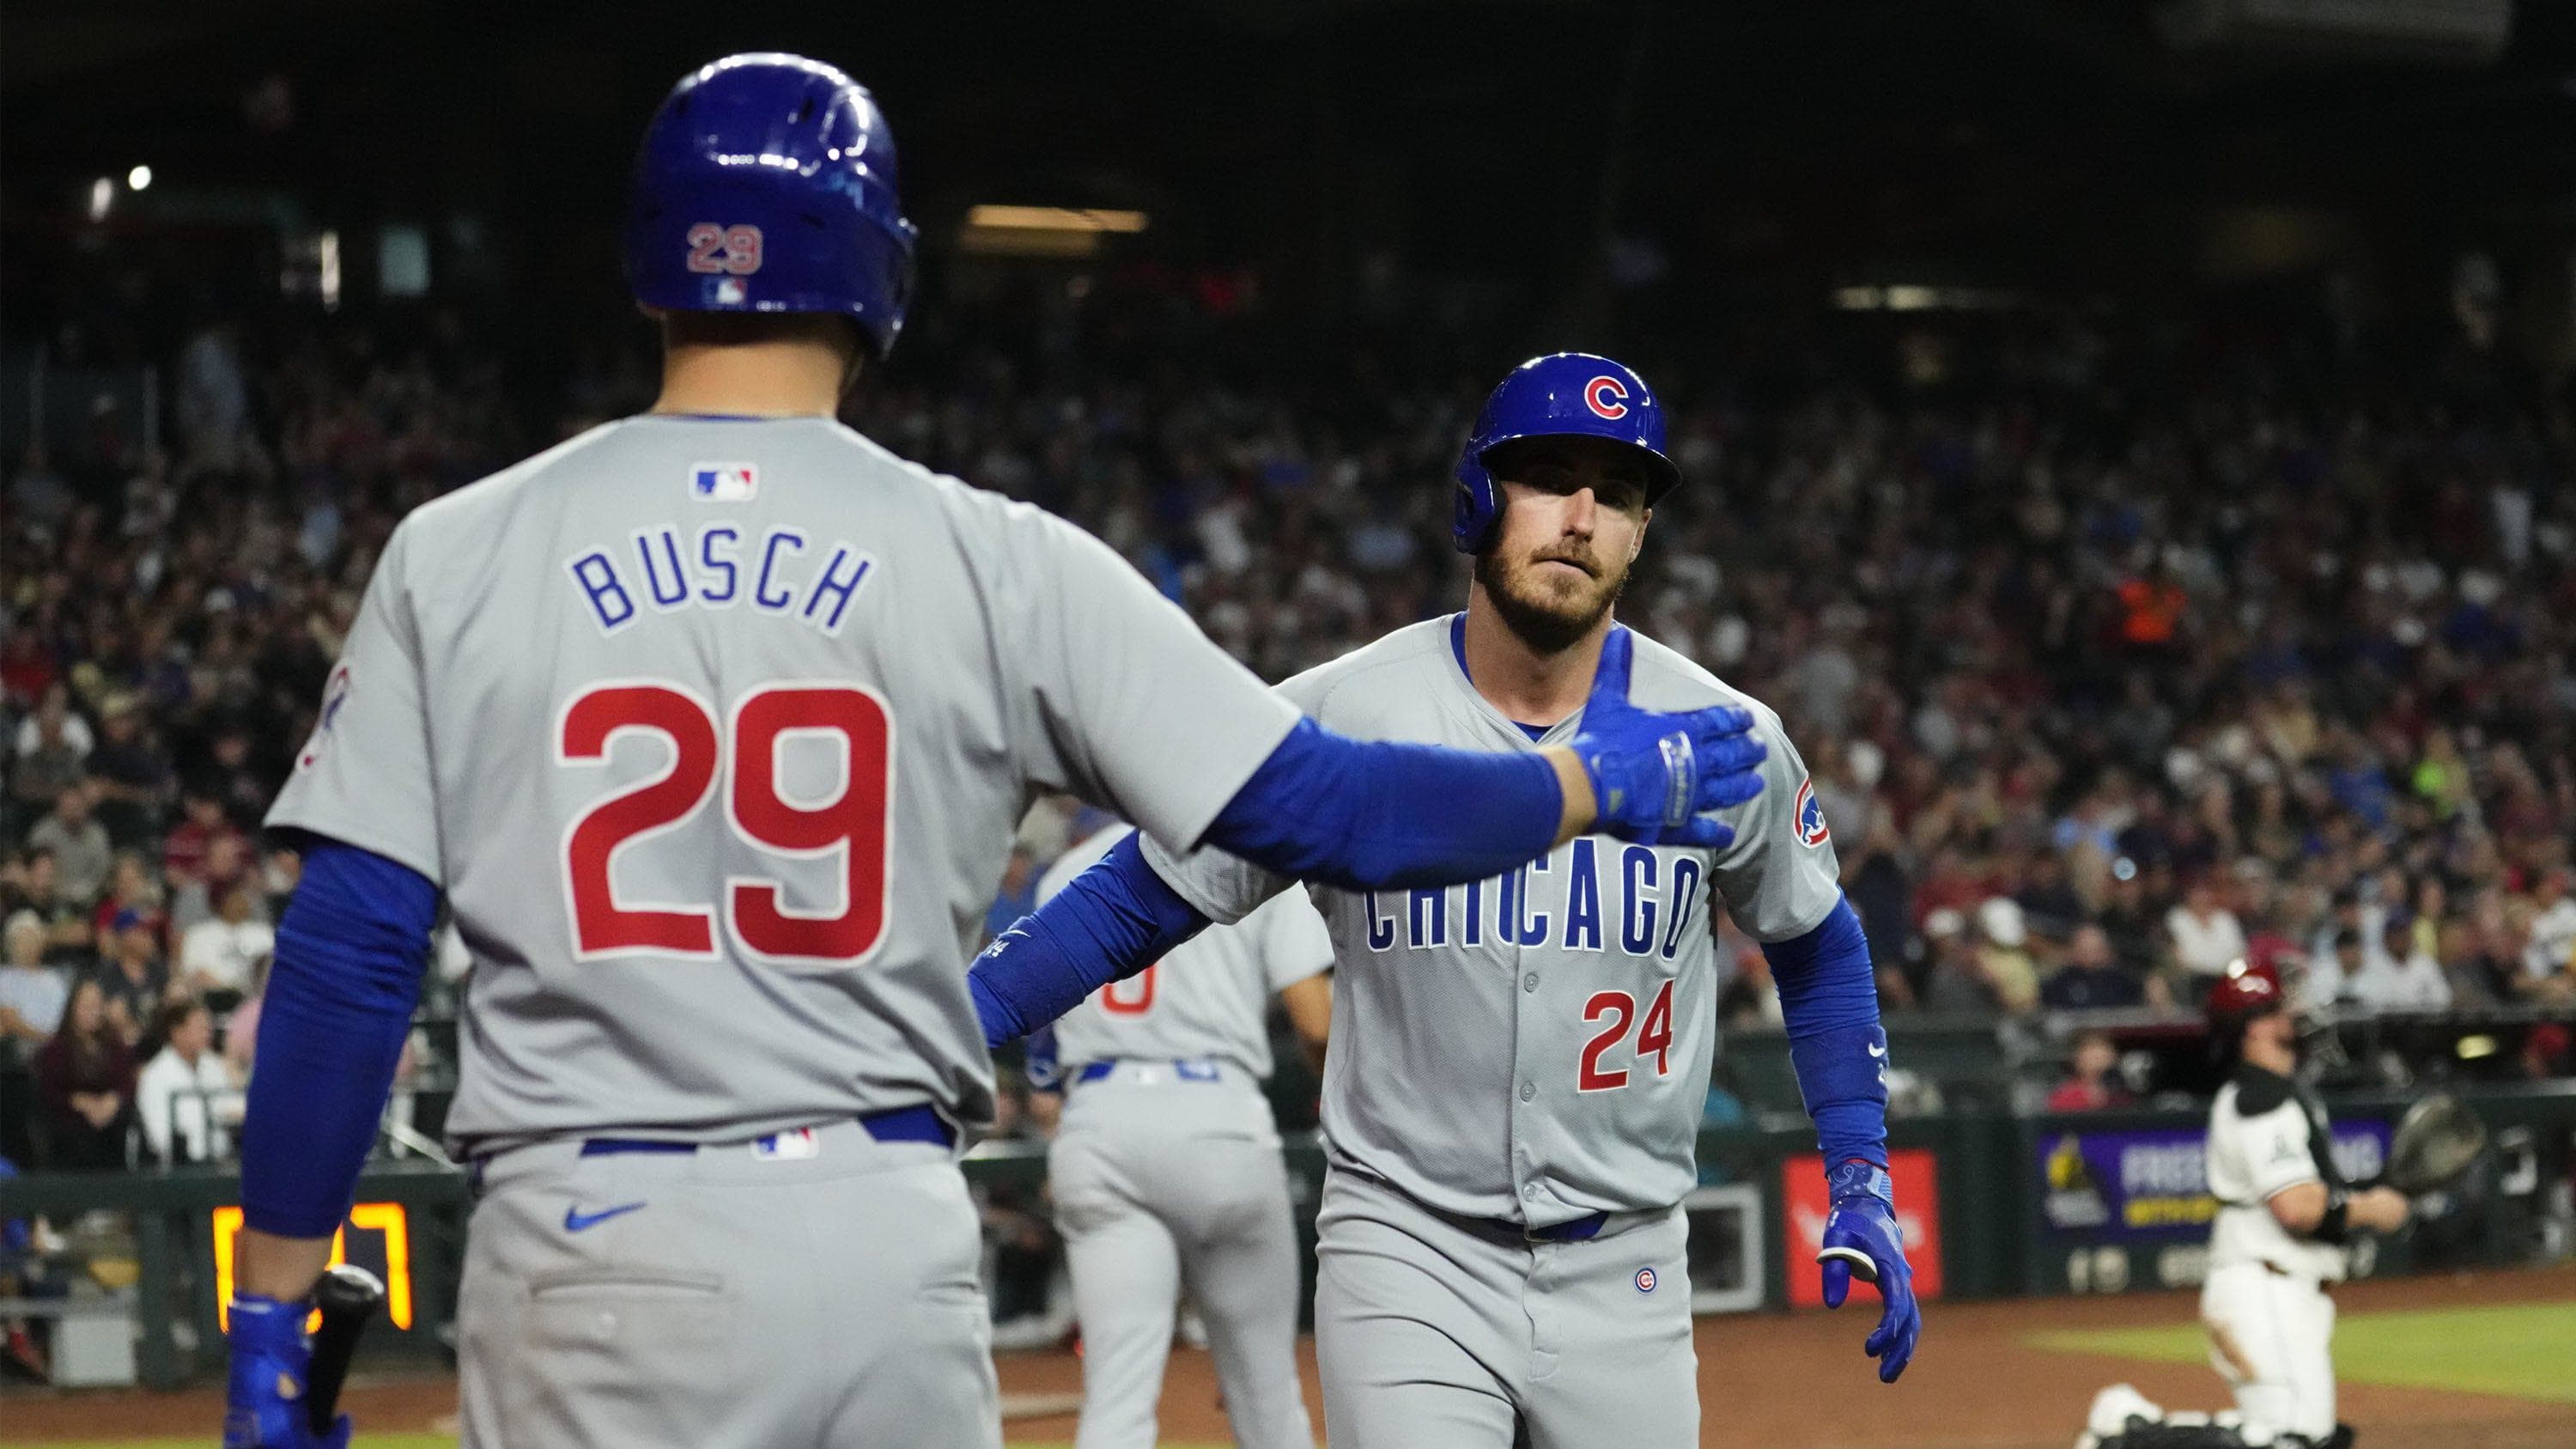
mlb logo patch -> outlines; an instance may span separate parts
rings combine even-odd
[[[755,1139],[754,1156],[762,1160],[804,1160],[819,1156],[819,1145],[812,1128],[800,1128]]]
[[[715,304],[721,306],[739,306],[744,304],[747,298],[747,287],[738,277],[724,277],[712,283]]]
[[[700,502],[741,502],[753,499],[757,489],[756,466],[746,463],[699,463],[692,468],[691,496]]]
[[[1829,831],[1821,805],[1815,795],[1811,778],[1802,782],[1794,801],[1794,817],[1798,836],[1801,842],[1810,847],[1821,845],[1829,838]]]

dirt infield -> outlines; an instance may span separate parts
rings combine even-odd
[[[1698,1330],[1705,1444],[1745,1449],[2066,1449],[2096,1388],[2124,1379],[2169,1408],[2217,1408],[2225,1401],[2217,1378],[2204,1367],[2041,1349],[2024,1340],[2046,1330],[2192,1322],[2193,1296],[2176,1292],[2111,1299],[2028,1300],[1932,1306],[1923,1348],[1900,1386],[1880,1387],[1858,1347],[1870,1324],[1865,1311],[1704,1319]],[[2536,1399],[2346,1383],[2342,1414],[2362,1429],[2367,1449],[2556,1449],[2568,1443],[2568,1405]],[[0,1445],[209,1434],[219,1420],[219,1393],[203,1388],[165,1396],[130,1392],[11,1396],[0,1400]],[[2576,1301],[2576,1270],[2399,1279],[2351,1285],[2337,1293],[2341,1313],[2514,1302]],[[353,1384],[347,1399],[363,1430],[426,1430],[453,1423],[454,1381],[441,1377]],[[1228,1438],[1205,1353],[1177,1351],[1163,1398],[1163,1439],[1172,1444],[1221,1444]],[[1061,1403],[1079,1388],[1080,1362],[1067,1353],[1008,1356],[1001,1364],[1006,1397]],[[1007,1436],[1013,1444],[1067,1441],[1073,1434],[1071,1414],[1012,1418]],[[1312,1398],[1314,1381],[1310,1346],[1304,1371]]]

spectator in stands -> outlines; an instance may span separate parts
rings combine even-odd
[[[2564,865],[2546,869],[2528,909],[2530,913],[2521,960],[2525,994],[2561,997],[2576,989],[2576,893],[2571,893],[2571,880],[2576,874]]]
[[[2009,897],[1995,896],[1980,903],[1976,914],[1979,966],[1984,979],[2004,1012],[2017,1015],[2031,1011],[2039,1001],[2038,971],[2027,948],[2027,928],[2022,908]]]
[[[256,1048],[258,1026],[272,955],[263,953],[251,963],[247,975],[247,995],[228,1014],[224,1023],[222,1049],[225,1060],[235,1085],[246,1089],[251,1077]]]
[[[84,980],[73,987],[62,1026],[40,1054],[37,1064],[38,1091],[48,1130],[46,1164],[56,1169],[115,1169],[127,1165],[126,1134],[131,1120],[136,1072],[131,1048],[108,1023],[105,994],[96,980]]]
[[[219,1161],[230,1152],[229,1127],[240,1122],[243,1102],[221,1055],[214,1050],[213,1015],[202,1002],[187,998],[162,1008],[158,1032],[166,1043],[142,1068],[136,1085],[136,1103],[144,1140],[154,1159],[164,1164]]]
[[[5,878],[0,878],[0,902],[13,914],[21,910],[32,911],[45,923],[49,958],[81,958],[93,939],[86,913],[67,905],[55,887],[56,874],[52,852],[33,847],[15,859]]]
[[[58,901],[79,909],[94,904],[107,883],[114,856],[106,830],[91,815],[88,787],[76,785],[58,792],[53,810],[35,824],[26,837],[30,846],[49,852],[54,862],[54,890]]]
[[[245,871],[224,882],[216,916],[189,927],[183,936],[177,975],[193,991],[200,994],[221,992],[237,998],[248,991],[251,963],[269,953],[274,945],[274,930],[254,913],[255,879]]]
[[[68,690],[59,682],[46,689],[41,706],[18,727],[9,784],[11,794],[26,815],[36,815],[67,792],[83,785],[85,778],[84,760],[91,750],[90,734],[70,710]]]
[[[2002,1010],[2001,997],[1987,977],[1978,944],[1962,912],[1946,907],[1931,913],[1923,927],[1929,953],[1919,998],[1927,1011],[1964,1015],[1993,1016]]]
[[[2166,915],[2167,944],[2174,964],[2185,974],[2195,1002],[2233,961],[2246,958],[2248,939],[2235,913],[2225,905],[2216,876],[2205,870],[2193,876],[2185,889],[2184,900]]]
[[[2403,910],[2391,912],[2383,925],[2382,952],[2368,959],[2350,982],[2350,994],[2358,1004],[2381,1011],[2419,1011],[2440,1009],[2451,1004],[2452,987],[2439,962],[2419,938],[2414,917]]]
[[[2082,1032],[2073,1043],[2070,1075],[2053,1089],[2045,1105],[2052,1112],[2094,1111],[2130,1105],[2136,1100],[2116,1075],[2119,1054],[2109,1034],[2099,1031]]]
[[[97,798],[95,813],[119,849],[138,848],[154,838],[161,821],[171,770],[166,757],[144,735],[141,715],[131,694],[120,692],[109,695],[101,706],[102,739],[87,761],[88,774]]]
[[[2041,989],[2041,1001],[2051,1009],[2072,1010],[2137,1007],[2145,1001],[2145,986],[2140,977],[2121,967],[2114,958],[2108,935],[2098,926],[2089,924],[2078,927],[2068,945],[2065,962],[2049,975]]]
[[[2349,925],[2335,926],[2325,937],[2327,944],[2323,951],[2312,949],[2303,957],[2305,970],[2297,994],[2297,1004],[2302,1010],[2322,1011],[2353,999],[2354,985],[2365,969],[2366,957],[2359,928]]]
[[[172,982],[156,948],[154,933],[140,913],[129,908],[115,916],[108,934],[107,957],[91,977],[102,990],[103,1007],[112,1030],[130,1049],[147,1050],[158,1043],[147,1041],[147,1033],[156,1025],[161,1009],[184,992],[184,987]]]
[[[189,884],[204,885],[207,862],[219,840],[230,839],[237,848],[246,845],[245,838],[226,816],[222,799],[210,782],[191,781],[183,793],[183,817],[167,834],[163,848],[163,873],[174,892]]]
[[[161,889],[138,854],[128,851],[116,853],[106,889],[91,913],[93,928],[104,939],[119,914],[132,909],[156,937],[168,934]]]
[[[32,1058],[58,1029],[70,994],[65,974],[43,963],[47,932],[43,921],[35,912],[23,908],[9,915],[0,931],[0,1043],[10,1043],[9,1050],[0,1053],[0,1061]]]
[[[212,837],[197,877],[177,887],[171,909],[171,929],[179,935],[218,916],[221,897],[235,884],[251,885],[253,916],[264,923],[271,919],[262,882],[247,838],[226,832]]]

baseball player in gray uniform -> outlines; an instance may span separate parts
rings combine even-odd
[[[1755,715],[1765,790],[1730,816],[1734,840],[1711,849],[1576,838],[1510,872],[1459,886],[1394,890],[1315,888],[1338,966],[1322,1115],[1330,1166],[1321,1214],[1317,1330],[1328,1439],[1335,1446],[1695,1446],[1699,1418],[1681,1199],[1696,1181],[1695,1142],[1716,1035],[1711,891],[1767,950],[1780,982],[1800,1082],[1820,1129],[1835,1190],[1824,1246],[1828,1301],[1840,1304],[1855,1270],[1880,1284],[1885,1313],[1866,1346],[1891,1382],[1911,1355],[1918,1322],[1884,1171],[1884,1040],[1861,931],[1840,892],[1828,832],[1801,763],[1772,712],[1609,617],[1656,498],[1679,480],[1663,451],[1661,413],[1640,377],[1606,357],[1563,353],[1525,363],[1489,399],[1462,463],[1458,542],[1477,562],[1467,611],[1414,625],[1282,685],[1280,693],[1336,731],[1507,753],[1543,747],[1581,729],[1587,689],[1606,688],[1664,708],[1741,707]],[[1084,874],[975,968],[978,977],[1054,969],[1053,944],[1097,936],[1084,922],[1095,890],[1119,899],[1161,883],[1207,921],[1239,920],[1292,883],[1286,875],[1214,849],[1187,853],[1146,847],[1149,881],[1112,860]]]
[[[1265,1004],[1278,995],[1300,1039],[1320,1061],[1331,1009],[1332,946],[1322,921],[1302,892],[1286,890],[1230,926],[1202,933],[1144,972],[1101,989],[1032,1044],[1032,1076],[1059,1084],[1067,1097],[1049,1155],[1050,1189],[1066,1245],[1084,1348],[1084,1400],[1075,1449],[1151,1449],[1179,1294],[1185,1289],[1201,1314],[1235,1440],[1246,1449],[1313,1449],[1295,1358],[1300,1272],[1286,1176],[1271,1110],[1259,1086],[1272,1070]],[[1048,900],[1128,832],[1113,826],[1067,850],[1039,883],[1037,900]]]
[[[442,898],[475,960],[461,1031],[462,1083],[448,1126],[478,1185],[460,1299],[463,1442],[475,1446],[998,1444],[974,1211],[954,1160],[959,1132],[989,1120],[993,1082],[965,964],[1031,790],[1052,784],[1111,807],[1175,849],[1210,841],[1281,868],[1356,884],[1475,879],[1601,822],[1639,840],[1722,838],[1717,812],[1760,789],[1740,714],[1657,715],[1602,697],[1585,737],[1535,763],[1361,743],[1319,729],[1220,652],[1108,549],[1066,524],[903,462],[832,420],[841,395],[893,342],[907,295],[913,231],[897,206],[892,139],[869,94],[835,69],[789,55],[720,60],[685,79],[656,114],[639,155],[628,241],[635,293],[665,332],[665,388],[653,414],[613,423],[411,513],[388,540],[272,825],[304,836],[307,868],[280,929],[246,1126],[226,1439],[232,1445],[344,1444],[349,1421],[309,1424],[305,1307],[370,1145]],[[1437,816],[1421,800],[1473,797],[1479,809]]]

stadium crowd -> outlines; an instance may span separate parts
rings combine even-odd
[[[1877,960],[1887,1010],[1994,1016],[2119,1006],[2182,1011],[2235,959],[2279,962],[2313,1009],[2392,1011],[2576,1000],[2576,436],[2562,398],[2443,353],[2397,369],[2287,331],[2258,335],[1991,318],[1914,322],[1765,360],[1640,358],[1671,404],[1686,487],[1659,515],[1622,615],[1780,710],[1805,753]],[[650,398],[647,341],[583,354],[544,387],[437,312],[374,324],[271,313],[173,328],[158,360],[171,380],[162,447],[112,405],[70,447],[26,449],[0,497],[0,925],[0,1084],[0,1156],[59,1167],[222,1156],[247,1073],[270,929],[296,876],[292,841],[262,839],[258,819],[304,734],[373,559],[404,510]],[[1363,347],[1326,378],[1236,345],[1197,367],[1225,299],[1170,289],[927,324],[848,417],[901,454],[1073,517],[1117,547],[1264,676],[1280,678],[1459,602],[1464,570],[1447,546],[1448,469],[1481,391],[1514,357],[1398,367]],[[1758,951],[1724,920],[1730,1022],[1777,1020]],[[1063,836],[1043,811],[1025,833],[996,915],[1006,920]],[[2565,1030],[2542,1027],[2521,1045],[2532,1075],[2575,1071]],[[93,328],[52,342],[107,363],[138,347]]]

